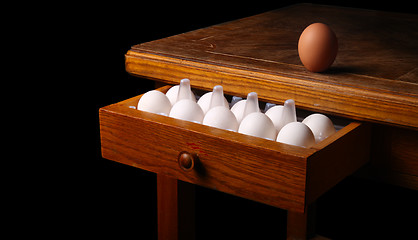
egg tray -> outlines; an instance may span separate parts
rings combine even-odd
[[[351,120],[341,117],[327,115],[332,121],[336,131],[338,131],[349,124]],[[319,113],[296,107],[296,112],[297,122],[301,122],[308,116],[315,113]],[[261,101],[259,100],[259,106],[262,113],[264,113],[269,109],[274,106],[278,104]],[[227,100],[229,104],[229,107],[232,108],[233,104],[240,100],[237,100],[233,101],[234,97],[236,99],[246,99],[241,97],[225,94],[224,95],[224,96]],[[193,94],[194,92],[197,100],[198,101],[201,96],[208,92],[203,90],[197,89],[192,88]]]
[[[350,120],[344,118],[332,116],[332,117],[327,116],[331,119],[331,120],[333,124],[336,131],[338,131],[350,123]],[[316,112],[314,112],[298,108],[296,108],[296,113],[297,121],[300,122],[308,116]],[[244,98],[227,94],[224,94],[224,96],[228,102],[230,110],[233,106],[235,104],[239,101],[246,98]],[[260,110],[263,114],[269,109],[272,107],[277,105],[278,104],[272,103],[270,103],[262,101],[258,101]],[[193,88],[191,89],[196,98],[196,102],[198,102],[201,97],[206,93],[211,92]],[[133,105],[132,105],[128,108],[136,109],[137,107]],[[243,134],[243,133],[236,132],[236,133]],[[167,89],[164,93],[170,88],[167,88]],[[198,124],[203,124],[201,123],[195,123]],[[184,120],[179,120],[182,121],[186,121]]]

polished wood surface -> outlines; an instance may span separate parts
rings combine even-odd
[[[301,4],[222,24],[134,46],[126,55],[126,70],[132,74],[170,83],[178,83],[181,78],[190,78],[192,86],[209,90],[215,85],[219,84],[223,86],[226,93],[244,96],[251,91],[256,91],[262,100],[278,103],[290,98],[294,99],[299,107],[379,123],[418,129],[418,40],[418,15],[401,14],[305,4]],[[336,33],[339,43],[339,51],[336,59],[329,71],[322,73],[311,73],[304,68],[299,59],[297,51],[298,38],[305,27],[314,22],[322,22],[328,24]]]
[[[203,125],[136,110],[129,107],[136,106],[141,95],[100,109],[100,123],[102,154],[105,158],[195,184],[296,212],[304,212],[306,205],[314,201],[327,190],[352,173],[368,161],[370,145],[370,128],[365,124],[353,122],[326,139],[309,149],[289,145]],[[193,169],[185,169],[179,165],[179,155],[185,152],[193,154]],[[159,90],[164,92],[169,88],[165,87]]]

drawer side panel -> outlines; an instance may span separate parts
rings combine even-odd
[[[329,139],[323,141],[330,141],[327,143],[316,145],[322,149],[317,152],[308,158],[307,183],[307,202],[308,204],[312,202],[339,182],[346,177],[352,174],[362,166],[369,161],[370,155],[370,124],[351,123]]]

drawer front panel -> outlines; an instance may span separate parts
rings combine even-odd
[[[103,157],[112,160],[157,173],[164,174],[178,179],[267,204],[286,209],[302,212],[304,211],[305,197],[306,157],[286,154],[271,148],[267,148],[251,145],[225,137],[229,132],[195,124],[130,109],[126,109],[132,116],[108,110],[100,110],[100,122]],[[181,169],[178,162],[178,155],[184,151],[198,155],[193,171],[187,171]],[[197,127],[208,130],[206,134],[192,130]],[[276,143],[271,141],[259,139],[263,142]]]

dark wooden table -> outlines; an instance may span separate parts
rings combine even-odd
[[[417,99],[418,89],[418,21],[416,15],[397,14],[374,11],[303,4],[281,9],[250,17],[134,46],[126,55],[126,70],[133,74],[144,76],[171,83],[178,83],[178,76],[189,76],[194,86],[210,90],[214,83],[221,84],[227,93],[246,93],[248,89],[255,91],[267,101],[283,101],[290,98],[295,99],[299,106],[317,111],[322,111],[357,119],[417,129],[418,125]],[[300,35],[304,28],[314,22],[322,22],[328,24],[336,33],[339,43],[339,52],[331,69],[325,73],[311,73],[304,68],[299,59],[297,51],[297,43]]]
[[[247,92],[256,91],[263,101],[278,103],[290,98],[296,101],[297,107],[369,123],[372,127],[370,163],[360,171],[359,175],[379,179],[413,189],[418,189],[418,131],[418,26],[418,16],[413,15],[305,4],[301,4],[214,26],[134,46],[126,55],[126,70],[131,74],[156,80],[163,83],[178,84],[180,78],[189,78],[193,87],[210,91],[214,85],[223,85],[225,93],[246,97]],[[191,187],[171,178],[158,173],[158,202],[159,212],[159,239],[181,239],[181,227],[194,225],[188,216],[193,204]],[[336,33],[339,43],[339,50],[336,60],[330,69],[323,73],[311,73],[305,69],[298,58],[297,47],[298,38],[305,27],[314,22],[322,22],[328,24]],[[307,210],[302,213],[288,212],[288,239],[306,238],[309,228],[310,217]],[[141,166],[136,163],[130,165]]]

